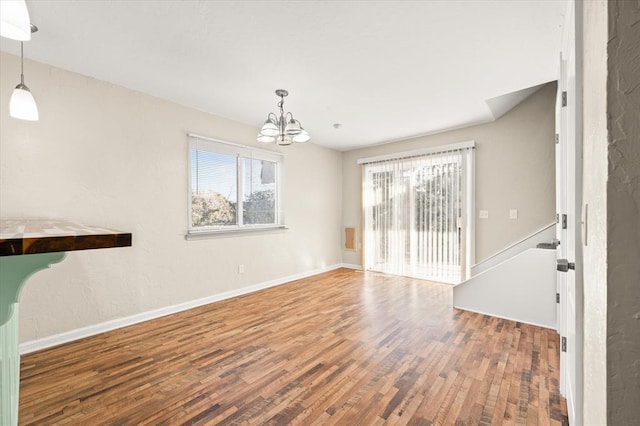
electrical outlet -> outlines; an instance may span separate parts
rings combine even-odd
[[[239,274],[243,274],[245,272],[245,268],[244,264],[239,264],[238,267],[238,272]]]
[[[518,210],[516,209],[512,209],[510,210],[509,211],[509,219],[517,219],[518,217]]]
[[[480,210],[479,213],[479,218],[482,219],[488,219],[489,217],[489,211],[487,210]]]

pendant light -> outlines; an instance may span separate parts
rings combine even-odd
[[[276,96],[280,97],[280,102],[278,103],[279,111],[279,116],[273,113],[269,114],[257,137],[257,142],[270,143],[275,143],[281,146],[290,145],[295,142],[302,143],[309,141],[310,137],[307,131],[303,128],[298,120],[294,119],[291,112],[284,113],[284,97],[288,96],[288,91],[283,89],[279,89],[275,91]]]
[[[31,27],[29,14],[25,0],[2,0],[0,3],[0,36],[14,40],[27,41],[31,39]]]
[[[24,83],[24,62],[23,43],[21,40],[21,82],[17,85],[12,94],[10,101],[10,116],[18,119],[32,121],[37,121],[39,117],[38,109],[34,98],[29,88]],[[38,27],[32,26],[32,32],[36,32]]]

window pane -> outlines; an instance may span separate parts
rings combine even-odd
[[[243,222],[248,225],[259,224],[276,224],[276,162],[246,158],[242,158],[244,162],[243,173]]]
[[[192,216],[192,227],[215,226],[236,225],[237,187],[237,173],[236,156],[220,154],[204,150],[191,149],[191,160],[192,168],[191,172]]]

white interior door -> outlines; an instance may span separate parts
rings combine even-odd
[[[555,167],[556,175],[556,237],[560,244],[556,249],[557,260],[567,259],[567,249],[566,208],[567,175],[566,158],[567,139],[566,130],[566,109],[563,105],[563,94],[566,90],[566,63],[561,54],[560,61],[560,76],[558,80],[556,103],[556,163]],[[563,337],[567,335],[566,312],[566,306],[567,294],[566,289],[567,273],[558,271],[557,276],[557,315],[557,330],[562,341]],[[560,351],[560,392],[566,396],[566,379],[567,365],[566,352]]]
[[[570,2],[570,11],[563,42],[558,91],[557,111],[559,143],[556,149],[556,182],[558,217],[557,233],[560,244],[557,253],[558,259],[567,261],[572,266],[565,272],[558,272],[558,290],[560,294],[559,319],[559,330],[561,337],[561,391],[566,398],[570,423],[576,425],[582,424],[582,266],[581,237],[580,233],[582,181],[582,157],[581,110],[579,60],[581,46],[577,43],[576,30],[581,21],[581,12],[575,9],[576,3]]]

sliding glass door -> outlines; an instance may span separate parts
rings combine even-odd
[[[379,161],[363,164],[363,190],[365,233],[365,269],[451,283],[459,283],[463,276],[462,267],[465,259],[463,247],[465,242],[466,196],[468,184],[465,169],[465,149]]]

